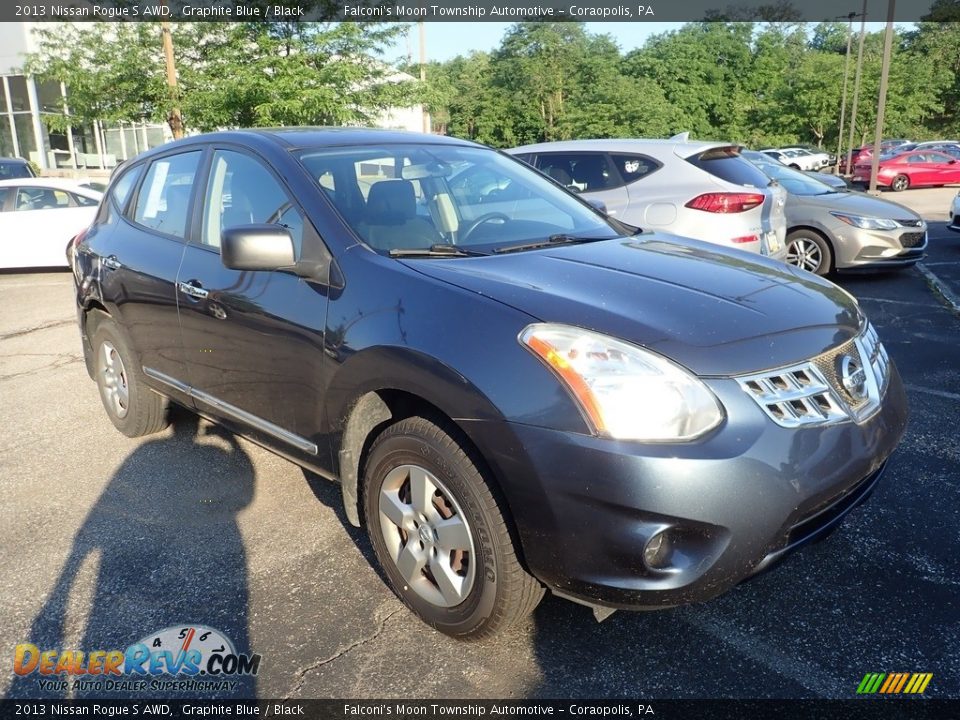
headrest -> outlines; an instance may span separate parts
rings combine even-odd
[[[416,216],[416,199],[413,183],[406,180],[385,180],[375,183],[370,189],[367,200],[367,217],[370,224],[380,225],[395,224],[401,223]]]

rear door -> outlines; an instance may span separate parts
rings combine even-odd
[[[621,219],[629,204],[630,198],[623,179],[614,166],[606,152],[541,152],[537,154],[536,165],[539,170],[553,178],[569,189],[589,200],[598,200],[604,203],[608,215]]]
[[[110,211],[113,225],[93,234],[87,241],[98,260],[101,295],[110,312],[116,316],[131,340],[132,350],[138,354],[140,365],[152,384],[160,383],[165,391],[180,390],[185,382],[186,372],[182,353],[177,305],[176,279],[184,249],[196,178],[204,151],[198,147],[166,154],[123,171],[111,190]],[[119,194],[122,202],[113,204]]]
[[[299,450],[307,459],[317,461],[320,425],[321,401],[320,383],[327,304],[327,288],[288,271],[242,271],[226,268],[221,261],[220,248],[221,233],[224,228],[255,223],[276,223],[288,228],[294,240],[298,260],[321,251],[319,238],[286,186],[260,157],[238,147],[220,146],[213,148],[203,187],[199,190],[195,232],[191,236],[177,280],[183,343],[193,396],[203,410],[258,432],[266,440]]]

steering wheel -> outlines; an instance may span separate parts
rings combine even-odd
[[[461,229],[458,236],[457,244],[463,244],[472,233],[480,226],[485,223],[495,219],[499,219],[503,221],[507,222],[511,219],[503,213],[499,212],[491,212],[480,216]]]

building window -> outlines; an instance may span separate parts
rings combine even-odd
[[[8,76],[10,95],[10,100],[13,112],[30,112],[30,105],[26,79],[23,75]]]

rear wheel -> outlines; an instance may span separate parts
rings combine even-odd
[[[454,439],[458,435],[423,417],[411,417],[394,424],[378,437],[371,448],[364,474],[364,506],[366,523],[374,550],[396,594],[424,621],[439,631],[463,639],[484,638],[530,614],[543,596],[542,586],[521,567],[500,506],[464,443]]]
[[[831,249],[826,239],[817,233],[810,230],[801,229],[789,233],[786,238],[787,252],[786,262],[813,273],[823,276],[830,272],[832,263],[832,256]]]
[[[95,331],[92,341],[94,353],[95,375],[102,402],[109,418],[116,428],[129,437],[139,437],[157,432],[168,426],[168,401],[143,384],[130,351],[120,332],[108,320],[102,322]]]
[[[896,192],[900,192],[908,189],[910,182],[908,177],[904,175],[897,175],[893,180],[891,184],[891,188]]]

